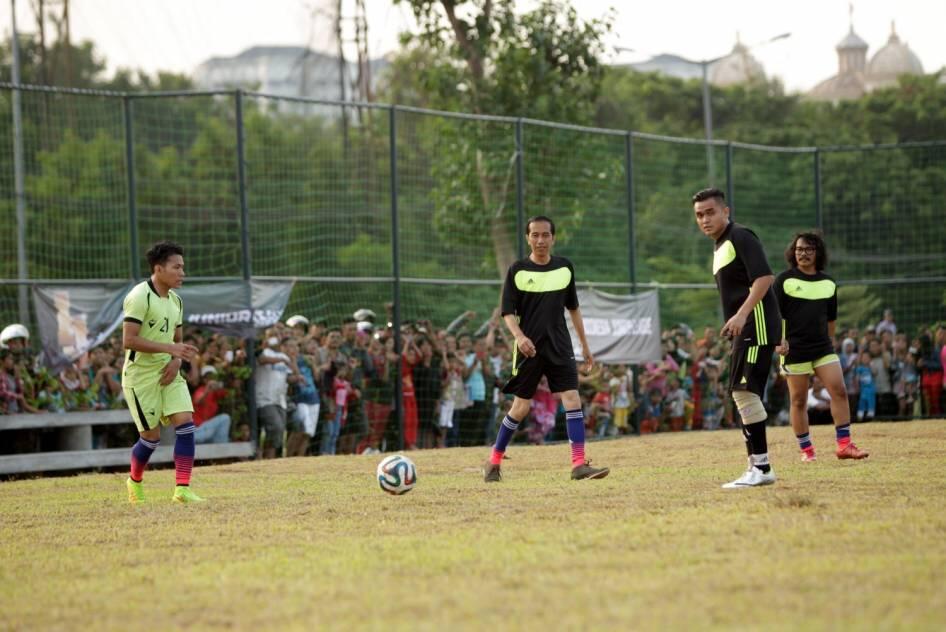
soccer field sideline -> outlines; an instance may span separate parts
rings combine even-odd
[[[411,493],[396,498],[383,493],[373,479],[378,458],[362,456],[276,460],[197,468],[194,487],[210,500],[194,507],[170,504],[173,470],[148,473],[149,504],[136,508],[125,503],[123,472],[0,483],[0,627],[14,629],[126,629],[131,621],[159,628],[356,629],[574,629],[772,628],[777,629],[942,629],[946,622],[946,479],[946,427],[941,420],[892,424],[854,424],[854,439],[873,454],[865,463],[834,460],[832,428],[813,427],[819,461],[802,465],[790,428],[770,428],[770,450],[779,482],[767,488],[726,491],[718,487],[743,469],[738,431],[663,434],[588,444],[589,457],[613,469],[608,479],[574,482],[568,479],[568,446],[511,447],[502,484],[484,485],[480,471],[486,448],[413,452],[420,482]]]

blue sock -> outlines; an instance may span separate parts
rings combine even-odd
[[[573,468],[582,465],[585,461],[585,454],[584,450],[585,440],[585,426],[583,413],[581,409],[574,410],[566,410],[566,425],[567,433],[571,446],[571,458]]]
[[[175,428],[176,440],[174,450],[174,456],[176,479],[176,485],[189,486],[195,455],[195,444],[194,433],[196,428],[192,422],[187,422]]]
[[[521,422],[514,419],[510,416],[506,415],[503,420],[498,432],[493,451],[490,458],[490,462],[495,465],[500,464],[504,453],[516,430]]]
[[[840,426],[836,426],[836,440],[839,446],[843,448],[848,443],[850,443],[850,423]]]
[[[805,433],[803,434],[796,435],[799,445],[800,449],[804,451],[812,446],[812,443],[810,437],[810,433]]]
[[[143,478],[143,472],[150,458],[160,442],[160,439],[154,442],[148,441],[140,437],[132,449],[130,478],[136,482],[141,482]]]

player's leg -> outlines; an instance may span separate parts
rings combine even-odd
[[[749,467],[743,475],[734,481],[722,486],[727,489],[743,488],[769,484],[775,482],[775,475],[771,468],[768,455],[765,423],[767,415],[761,400],[771,365],[774,345],[733,348],[730,389],[732,397],[738,412],[749,455]]]
[[[125,399],[132,417],[139,432],[139,438],[131,450],[129,478],[125,481],[129,500],[132,504],[138,504],[145,501],[143,482],[144,471],[152,455],[160,443],[160,430],[159,401],[156,388],[125,387],[124,391]]]
[[[832,354],[816,361],[814,371],[824,384],[830,396],[832,417],[835,426],[837,447],[836,454],[839,459],[862,459],[868,457],[869,453],[858,448],[851,440],[851,422],[846,390],[839,359],[836,355]]]
[[[494,445],[487,463],[484,468],[484,481],[489,482],[497,482],[501,481],[500,469],[504,454],[508,446],[519,426],[525,419],[531,409],[531,401],[542,376],[543,362],[539,356],[534,356],[530,358],[525,358],[514,367],[513,374],[509,381],[503,386],[503,392],[515,396],[511,407],[501,422]]]
[[[809,363],[785,364],[782,370],[786,378],[789,390],[790,408],[790,421],[802,454],[802,461],[810,462],[815,460],[815,451],[810,436],[810,430],[807,409],[808,391],[811,367]]]
[[[204,499],[196,495],[190,488],[191,479],[196,452],[195,429],[192,418],[192,401],[185,381],[181,376],[177,376],[174,381],[162,388],[162,415],[175,429],[174,461],[176,486],[172,498],[175,502],[184,503],[200,502]]]
[[[577,373],[573,364],[570,372],[567,366],[550,368],[548,375],[549,386],[553,393],[560,393],[563,406],[566,413],[566,427],[571,450],[571,476],[572,480],[598,479],[606,477],[609,473],[609,468],[596,468],[591,466],[585,455],[585,422],[579,394],[577,388]],[[575,387],[565,390],[561,389],[563,385]],[[574,372],[574,383],[570,374]]]

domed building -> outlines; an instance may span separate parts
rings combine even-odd
[[[921,61],[905,42],[901,41],[895,30],[895,24],[891,22],[891,32],[887,44],[874,54],[867,66],[867,87],[868,91],[889,86],[895,85],[899,76],[905,74],[923,75],[924,71]]]
[[[868,44],[855,31],[852,23],[847,34],[836,47],[838,58],[838,74],[816,85],[807,95],[810,99],[837,102],[841,100],[856,99],[871,91],[896,84],[898,77],[904,74],[923,74],[923,66],[919,59],[906,43],[901,41],[893,27],[887,44],[875,53],[868,64],[867,58]]]
[[[741,43],[737,34],[737,40],[730,54],[710,65],[709,82],[716,86],[729,86],[749,82],[755,80],[765,80],[766,76],[762,64],[750,54],[748,47]]]

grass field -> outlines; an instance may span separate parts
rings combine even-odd
[[[855,425],[854,441],[873,452],[868,462],[838,462],[833,455],[833,431],[827,426],[812,429],[820,461],[802,465],[790,428],[770,429],[770,452],[779,481],[767,488],[728,491],[718,488],[745,468],[741,435],[734,431],[655,435],[589,444],[589,457],[613,470],[606,480],[574,482],[568,479],[568,446],[512,447],[502,484],[484,485],[480,471],[487,449],[459,449],[412,453],[420,474],[416,490],[399,498],[381,493],[373,479],[377,456],[306,458],[196,468],[194,488],[210,500],[194,507],[170,504],[173,470],[150,471],[146,481],[151,497],[143,508],[126,505],[123,473],[0,482],[0,628],[7,629],[382,629],[806,629],[945,629],[946,620],[946,421]]]

